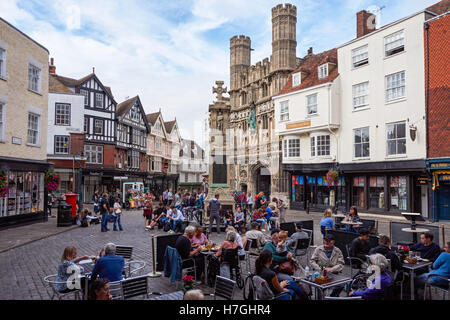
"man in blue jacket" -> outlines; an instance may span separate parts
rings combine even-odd
[[[91,280],[94,281],[98,277],[105,279],[107,279],[111,282],[119,281],[122,280],[122,272],[124,268],[125,264],[124,257],[115,255],[116,250],[116,246],[112,243],[108,243],[105,247],[105,256],[100,258],[95,265],[92,273]]]

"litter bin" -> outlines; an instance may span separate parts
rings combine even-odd
[[[57,221],[57,227],[67,227],[72,225],[72,208],[71,204],[63,203],[58,206]]]

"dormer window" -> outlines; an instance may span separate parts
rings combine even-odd
[[[328,77],[329,73],[328,63],[325,63],[318,67],[318,75],[319,79],[322,79]]]
[[[292,87],[295,87],[300,85],[301,83],[301,72],[299,72],[292,75]]]

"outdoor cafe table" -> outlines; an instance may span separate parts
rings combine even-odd
[[[184,298],[184,292],[182,291],[176,291],[176,292],[165,294],[147,299],[148,300],[183,300]]]
[[[85,288],[84,293],[84,299],[87,300],[88,300],[88,291],[89,283],[88,279],[90,279],[91,274],[95,265],[95,264],[92,259],[86,259],[88,260],[83,260],[79,262],[79,265],[83,267],[84,268],[84,272],[83,273],[80,277],[82,279],[84,279],[84,284]]]
[[[296,281],[312,287],[316,290],[316,299],[318,298],[317,292],[320,291],[320,299],[323,300],[324,298],[324,291],[328,289],[336,286],[343,285],[353,280],[352,279],[352,278],[348,276],[341,274],[331,274],[332,281],[328,283],[324,284],[319,284],[315,282],[310,281],[303,277],[294,277],[295,282]]]
[[[406,272],[408,272],[410,276],[410,284],[411,296],[411,300],[414,300],[414,285],[415,271],[419,269],[427,267],[429,268],[429,267],[434,263],[430,261],[428,262],[423,261],[419,261],[415,264],[405,263],[402,264],[402,268],[406,270]]]
[[[363,225],[363,223],[361,222],[356,222],[346,221],[342,221],[339,223],[350,225]]]

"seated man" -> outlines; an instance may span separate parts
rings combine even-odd
[[[444,249],[444,252],[439,255],[438,259],[434,262],[433,266],[433,270],[431,272],[422,274],[415,279],[416,283],[415,287],[416,293],[420,292],[419,298],[420,300],[420,295],[423,295],[423,290],[426,282],[433,285],[442,286],[448,288],[449,284],[448,281],[438,277],[431,277],[429,280],[428,277],[430,275],[437,275],[441,276],[445,278],[450,278],[450,242],[446,242]]]
[[[251,223],[251,230],[247,231],[245,235],[246,239],[251,239],[252,241],[257,243],[257,247],[259,249],[255,251],[257,251],[261,248],[265,246],[266,242],[266,238],[264,234],[260,229],[260,224],[255,221]],[[256,252],[254,253],[258,253],[260,252]]]
[[[271,223],[269,222],[272,222],[276,223],[277,220],[275,216],[275,209],[272,205],[272,207],[269,206],[265,208],[266,215],[265,218],[268,224],[270,230]]]
[[[350,257],[354,257],[359,259],[363,261],[367,260],[366,256],[368,255],[371,248],[370,249],[369,239],[370,235],[368,230],[364,228],[359,231],[359,236],[353,240],[350,246]],[[352,265],[359,269],[362,267],[360,261],[358,260],[352,260]]]
[[[158,224],[162,225],[163,228],[164,226],[164,225],[168,220],[168,218],[166,218],[166,208],[164,208],[162,202],[160,202],[158,207],[157,209],[153,211],[153,218],[151,223],[150,226],[152,228]]]
[[[183,260],[190,258],[192,258],[195,260],[196,270],[196,279],[199,279],[201,277],[204,266],[204,257],[198,254],[201,250],[201,246],[197,247],[198,248],[192,251],[191,240],[194,236],[195,232],[195,226],[187,226],[184,233],[182,236],[179,236],[175,244],[175,247]],[[182,268],[192,267],[192,261],[183,261]]]
[[[175,231],[178,223],[184,221],[184,217],[181,211],[177,209],[176,209],[174,205],[173,204],[170,208],[171,214],[168,218],[170,219],[171,229],[174,233]]]
[[[122,280],[122,272],[124,268],[125,264],[124,257],[115,255],[116,250],[116,246],[112,243],[108,243],[105,247],[105,256],[100,258],[96,263],[92,272],[91,279],[93,281],[98,277],[103,279],[107,279],[111,282],[119,281]]]
[[[321,271],[321,266],[325,266],[324,270],[328,273],[338,273],[342,271],[345,263],[344,258],[342,252],[339,248],[335,246],[335,237],[331,234],[326,234],[323,240],[323,245],[317,247],[314,252],[311,258],[310,263],[313,270],[317,271]],[[334,288],[331,296],[338,296],[344,287],[345,286],[339,286]]]
[[[412,251],[416,251],[420,252],[420,254],[421,258],[430,260],[430,261],[434,262],[438,258],[442,251],[438,244],[433,243],[434,235],[430,232],[426,232],[421,234],[420,243],[411,246],[410,249]]]
[[[288,247],[289,245],[294,252],[295,252],[296,248],[295,245],[297,244],[297,240],[308,239],[309,239],[309,234],[303,231],[302,230],[302,224],[300,223],[296,223],[295,226],[295,230],[296,232],[291,235],[288,243]],[[302,252],[303,255],[306,252]]]
[[[401,271],[402,269],[402,263],[401,263],[399,258],[395,252],[391,249],[391,242],[389,237],[385,235],[381,235],[379,239],[379,244],[377,247],[373,248],[369,251],[369,254],[372,255],[377,253],[381,254],[391,261],[392,272],[393,271]]]

